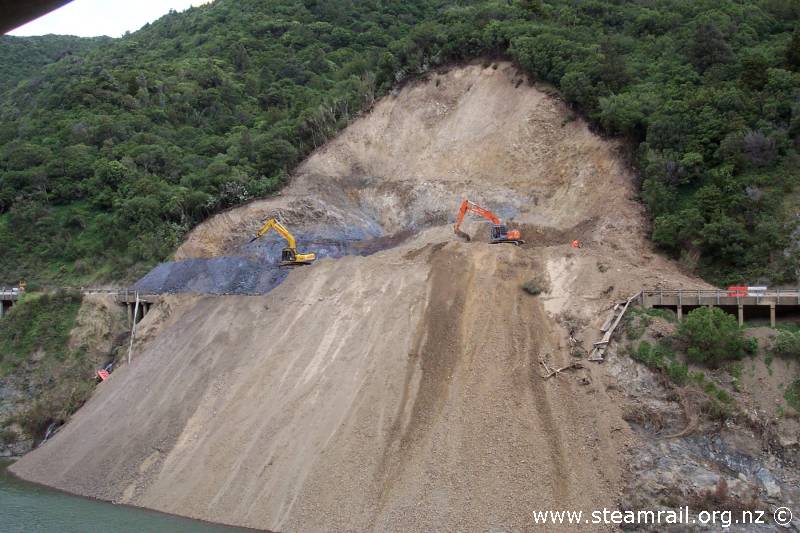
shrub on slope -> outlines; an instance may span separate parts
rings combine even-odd
[[[690,360],[699,363],[705,363],[715,366],[725,360],[742,358],[745,354],[747,346],[742,330],[733,316],[716,307],[701,307],[690,312],[680,325],[678,330],[679,334],[687,344],[687,354]]]

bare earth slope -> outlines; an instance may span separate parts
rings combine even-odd
[[[182,259],[248,254],[259,257],[259,251],[245,244],[263,217],[279,215],[299,234],[301,248],[319,239],[379,239],[390,248],[371,255],[323,259],[309,267],[293,270],[279,286],[264,296],[170,297],[142,323],[145,336],[130,367],[120,369],[56,437],[15,464],[12,471],[26,478],[82,494],[225,523],[282,531],[530,529],[533,510],[614,508],[621,488],[625,451],[632,437],[615,404],[607,396],[596,367],[589,366],[566,379],[542,379],[540,356],[556,367],[570,363],[565,330],[555,319],[567,311],[588,325],[582,339],[588,347],[614,298],[666,280],[672,285],[700,286],[648,249],[640,207],[633,200],[632,179],[616,155],[615,145],[595,137],[581,120],[569,120],[565,106],[526,83],[509,64],[495,68],[473,65],[438,74],[379,102],[372,111],[307,160],[283,194],[217,216],[194,230],[177,254]],[[470,243],[456,241],[448,224],[464,196],[480,202],[520,224],[529,244],[522,247],[484,245],[488,226],[472,222],[466,228],[477,237]],[[519,288],[533,277],[547,290],[540,298],[530,297]],[[574,251],[567,243],[580,238],[584,247]]]
[[[398,96],[382,99],[372,111],[310,157],[298,170],[297,175],[279,197],[253,202],[247,206],[218,215],[195,229],[177,252],[176,258],[209,257],[239,252],[264,217],[279,214],[299,236],[306,232],[316,235],[332,228],[369,235],[381,231],[385,234],[451,221],[464,196],[490,207],[504,217],[550,229],[569,229],[591,220],[590,233],[602,232],[604,224],[613,223],[617,231],[605,236],[634,241],[638,253],[643,238],[641,208],[633,199],[631,177],[616,153],[618,147],[593,135],[582,120],[570,120],[564,104],[529,86],[510,65],[483,69],[475,65],[432,75],[429,81],[404,88]]]

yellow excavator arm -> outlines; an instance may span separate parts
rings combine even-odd
[[[316,259],[315,253],[298,253],[294,236],[275,218],[271,218],[260,228],[250,242],[254,241],[261,237],[272,229],[281,235],[287,242],[287,247],[282,250],[281,264],[286,265],[294,265],[309,264]]]
[[[296,249],[296,241],[292,234],[275,218],[271,218],[260,228],[251,242],[259,238],[274,228],[287,242],[287,247]]]

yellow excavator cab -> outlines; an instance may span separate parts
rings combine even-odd
[[[292,265],[309,264],[315,261],[316,257],[314,253],[299,253],[294,249],[286,247],[282,251],[281,260],[281,264],[286,265]]]
[[[250,242],[253,242],[265,234],[271,229],[275,229],[287,242],[287,246],[282,250],[281,257],[281,265],[285,266],[310,264],[317,258],[314,252],[303,253],[297,251],[295,237],[276,219],[271,217],[257,232]]]

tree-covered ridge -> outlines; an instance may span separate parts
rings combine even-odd
[[[85,38],[62,35],[45,35],[47,36],[26,37],[0,36],[0,94],[14,87],[22,80],[40,74],[44,67],[69,55],[82,52],[109,42],[110,38]]]
[[[0,241],[5,251],[0,262],[0,278],[87,279],[98,275],[121,278],[167,256],[190,227],[214,212],[279,188],[291,167],[392,86],[444,64],[482,57],[510,57],[531,75],[557,85],[565,99],[606,133],[630,139],[642,177],[642,197],[653,215],[653,238],[659,245],[715,281],[792,280],[800,264],[797,178],[798,100],[800,85],[800,8],[793,0],[659,0],[624,2],[606,0],[418,1],[332,0],[221,1],[168,16],[106,46],[65,57],[5,95],[0,110]]]
[[[413,24],[434,15],[437,2],[394,0],[371,4],[345,2],[257,1],[219,0],[210,5],[164,16],[157,22],[101,48],[63,59],[36,78],[12,91],[0,106],[0,244],[6,251],[0,261],[0,278],[85,279],[99,275],[118,278],[141,270],[168,256],[187,230],[213,212],[277,189],[298,159],[324,141],[373,100],[377,86],[376,67],[389,43],[407,36]]]

